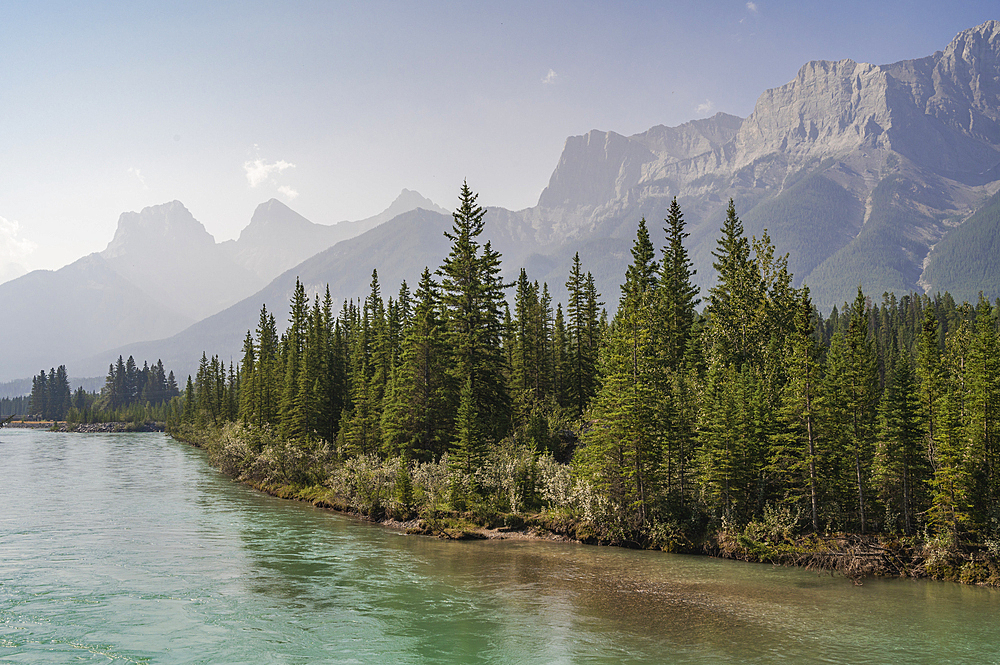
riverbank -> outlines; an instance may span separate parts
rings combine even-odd
[[[149,422],[140,423],[120,422],[78,423],[71,423],[64,421],[11,421],[4,424],[4,427],[27,429],[49,430],[55,432],[96,433],[131,433],[154,432],[165,432],[165,423]]]
[[[847,534],[843,533],[796,535],[793,520],[775,510],[740,530],[728,529],[683,530],[675,525],[635,540],[621,537],[613,530],[566,510],[541,511],[453,510],[448,507],[446,463],[420,465],[409,470],[397,460],[354,459],[337,468],[334,474],[315,473],[315,461],[330,451],[311,451],[273,437],[248,441],[230,431],[209,432],[188,427],[170,433],[175,439],[209,451],[210,462],[231,478],[257,490],[279,498],[295,500],[411,534],[458,540],[483,539],[554,540],[710,556],[740,561],[797,567],[849,577],[857,584],[870,577],[925,578],[1000,588],[1000,543],[987,543],[985,547],[974,547],[941,537]]]

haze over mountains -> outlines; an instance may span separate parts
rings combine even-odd
[[[576,250],[612,310],[639,218],[646,217],[655,246],[663,245],[662,222],[671,199],[677,195],[688,225],[690,250],[702,289],[712,284],[711,255],[729,198],[733,198],[748,235],[760,235],[766,227],[779,252],[788,254],[796,284],[808,283],[816,303],[824,310],[853,298],[859,284],[875,299],[886,291],[951,291],[958,300],[1000,296],[1000,192],[1000,22],[992,21],[960,33],[944,50],[920,59],[879,66],[850,61],[807,63],[789,84],[763,92],[748,119],[721,114],[673,127],[658,126],[632,136],[597,130],[567,139],[562,156],[536,206],[520,211],[489,209],[486,235],[503,254],[506,276],[513,278],[523,265],[532,279],[548,282],[556,301],[565,301],[563,284]],[[392,208],[371,219],[327,226],[310,222],[274,199],[260,205],[238,240],[218,244],[178,201],[123,215],[109,248],[55,272],[39,271],[0,286],[0,297],[32,312],[30,319],[0,324],[6,350],[0,352],[0,380],[36,373],[40,367],[67,363],[74,374],[103,373],[118,352],[152,360],[160,357],[182,377],[192,369],[203,351],[234,359],[263,302],[283,325],[296,276],[315,294],[328,283],[335,300],[366,295],[373,267],[378,269],[385,298],[396,293],[403,278],[413,285],[424,266],[437,267],[447,251],[448,214],[416,193],[404,191]],[[487,190],[490,183],[470,183],[474,189]]]
[[[361,233],[416,206],[439,209],[417,193],[405,189],[385,212],[362,221],[325,225],[312,223],[274,199],[260,205],[238,240],[218,243],[178,200],[120,215],[117,231],[105,250],[89,255],[56,271],[38,270],[0,285],[0,298],[13,314],[0,319],[0,381],[38,374],[39,369],[65,364],[88,369],[82,375],[104,374],[107,369],[107,360],[99,367],[79,361],[124,345],[166,338],[260,290],[276,275],[329,245]]]

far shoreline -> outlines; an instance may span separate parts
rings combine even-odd
[[[147,422],[141,423],[119,422],[73,423],[65,421],[47,421],[13,420],[3,424],[4,427],[15,429],[30,429],[69,433],[130,433],[153,432],[166,432],[165,424],[161,422]]]

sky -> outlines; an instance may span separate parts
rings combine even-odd
[[[480,195],[479,203],[517,210],[535,205],[559,159],[566,138],[600,128],[629,136],[659,124],[673,126],[720,111],[746,117],[763,91],[784,84],[808,61],[851,59],[879,64],[926,56],[945,48],[957,32],[1000,17],[996,2],[931,1],[826,3],[797,1],[639,2],[273,2],[242,0],[238,2],[49,2],[0,4],[0,282],[34,269],[56,269],[108,245],[121,213],[179,199],[219,242],[237,237],[258,204],[275,197],[314,222],[326,224],[369,217],[385,210],[404,187],[419,192],[445,208],[453,209],[463,179]]]

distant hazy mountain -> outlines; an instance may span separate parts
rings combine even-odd
[[[944,50],[922,59],[877,66],[850,61],[807,63],[789,84],[763,92],[748,119],[721,114],[673,127],[658,126],[634,136],[598,131],[570,139],[536,207],[518,211],[489,209],[486,234],[503,255],[505,275],[512,280],[523,265],[532,279],[548,282],[555,301],[565,300],[564,285],[573,253],[579,250],[585,269],[593,272],[607,307],[613,311],[638,220],[645,216],[656,246],[664,244],[662,228],[670,200],[676,195],[684,210],[698,283],[706,288],[714,278],[711,257],[729,198],[734,199],[748,235],[760,235],[766,228],[780,253],[786,252],[797,283],[808,283],[818,304],[825,309],[853,298],[859,284],[876,299],[884,291],[951,290],[960,298],[974,298],[981,288],[991,297],[1000,296],[1000,262],[995,260],[1000,218],[1000,22],[992,21],[959,34]],[[296,275],[315,293],[329,282],[334,299],[365,296],[373,267],[379,270],[384,296],[394,295],[403,277],[413,285],[423,266],[437,267],[448,248],[442,233],[451,221],[438,207],[405,190],[394,206],[377,218],[326,227],[309,222],[274,200],[261,205],[239,240],[222,244],[220,253],[262,280],[274,276],[268,286],[166,341],[117,347],[109,338],[105,357],[131,348],[138,359],[159,357],[192,367],[203,351],[236,358],[246,329],[255,328],[261,304],[266,303],[283,327]],[[173,212],[191,244],[208,247],[196,228],[178,210]],[[166,301],[156,278],[144,275],[143,287]],[[142,322],[132,339],[142,339],[151,322]],[[142,281],[117,264],[117,269],[130,275],[129,286]],[[108,361],[98,353],[91,362],[95,368]],[[337,243],[313,256],[306,255],[329,242]],[[70,367],[76,375],[91,369]]]
[[[229,258],[203,226],[178,200],[169,203],[145,208],[140,212],[121,213],[114,238],[100,255],[120,275],[146,293],[155,301],[194,320],[200,320],[258,290],[266,281]]]
[[[416,192],[404,188],[394,202],[382,213],[364,220],[342,222],[332,225],[324,225],[311,222],[275,199],[258,206],[249,224],[235,241],[226,241],[220,245],[234,261],[254,273],[262,280],[260,286],[313,255],[339,242],[359,235],[403,213],[419,208],[444,213],[448,213]]]
[[[57,271],[36,271],[0,285],[0,302],[4,303],[5,314],[0,319],[0,380],[26,377],[81,357],[90,355],[101,349],[115,347],[131,341],[157,339],[183,329],[192,323],[193,319],[153,299],[114,270],[100,254],[91,254]],[[105,364],[98,374],[107,373]]]
[[[363,299],[369,292],[373,269],[378,269],[383,298],[396,297],[402,279],[414,288],[425,265],[435,269],[448,250],[449,244],[442,232],[450,228],[451,216],[418,208],[403,214],[355,238],[340,242],[279,276],[259,292],[165,340],[123,345],[74,363],[75,372],[90,374],[107,364],[105,358],[132,355],[138,358],[162,358],[166,367],[173,368],[181,378],[194,372],[202,353],[217,354],[226,362],[240,359],[243,340],[248,330],[255,330],[263,304],[274,315],[280,331],[287,326],[290,299],[297,279],[302,281],[310,297],[323,292],[329,283],[338,308],[343,300],[348,298]]]
[[[326,226],[314,224],[275,200],[260,205],[239,240],[219,244],[178,200],[122,214],[114,237],[104,251],[87,256],[57,271],[36,271],[0,285],[0,297],[10,310],[0,322],[0,381],[29,376],[44,368],[66,364],[74,375],[103,375],[112,356],[102,352],[130,343],[166,338],[256,292],[278,274],[339,239],[353,237],[405,211],[420,207],[441,210],[418,194],[405,189],[387,210],[369,219]],[[99,357],[102,361],[73,365],[83,359]],[[136,359],[156,361],[152,355]]]

